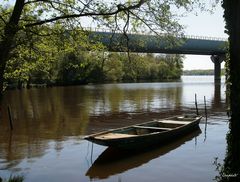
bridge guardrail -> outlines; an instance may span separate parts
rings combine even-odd
[[[185,38],[191,39],[208,40],[225,41],[227,41],[227,38],[214,37],[206,36],[187,35],[177,35],[174,37]],[[123,33],[123,31],[117,30],[115,32],[115,30],[99,28],[85,27],[83,27],[83,30],[90,31],[101,32],[109,32],[107,33],[111,32],[118,33]],[[148,35],[156,35],[156,34],[151,32],[147,33],[139,32],[129,32],[129,34],[133,34]],[[159,33],[160,36],[166,36],[170,34],[164,33]]]

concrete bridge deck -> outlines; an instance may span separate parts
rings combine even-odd
[[[126,52],[128,49],[130,52],[149,53],[156,53],[179,54],[184,54],[207,55],[222,55],[226,53],[226,41],[223,39],[219,39],[207,37],[206,38],[202,37],[190,37],[186,36],[182,37],[167,37],[166,35],[160,36],[155,35],[133,34],[128,34],[127,37],[121,33],[103,32],[98,31],[98,32],[90,32],[90,38],[96,41],[99,41],[105,45],[109,51],[118,52]],[[180,43],[176,45],[175,42],[179,42]]]

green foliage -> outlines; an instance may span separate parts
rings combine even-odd
[[[76,61],[75,58],[72,54],[74,52],[89,50],[95,51],[96,50],[102,50],[103,46],[99,43],[93,43],[89,42],[88,37],[86,33],[80,30],[75,30],[69,31],[65,30],[60,24],[56,24],[52,27],[46,26],[41,27],[40,29],[36,29],[38,35],[29,35],[27,32],[19,34],[17,41],[22,42],[16,49],[12,52],[12,55],[6,66],[4,77],[7,82],[12,85],[17,85],[20,87],[27,84],[28,85],[32,83],[37,84],[54,84],[57,82],[66,82],[59,75],[71,69],[71,72],[66,79],[68,79],[70,84],[79,83],[83,82],[85,81],[78,78],[87,73],[82,73],[79,75],[73,75],[77,72],[82,71],[88,66],[88,58],[85,56],[88,54],[77,55],[78,57]],[[68,59],[72,60],[67,64]],[[63,68],[60,69],[61,66],[66,68]],[[66,60],[65,62],[61,60]],[[73,80],[78,80],[76,82]]]
[[[30,61],[23,64],[17,64],[22,62],[19,62],[14,59],[9,62],[5,76],[9,83],[10,84],[14,84],[19,86],[33,84],[44,84],[51,85],[55,84],[60,85],[71,85],[91,83],[110,81],[132,81],[130,82],[145,80],[157,80],[176,79],[180,78],[182,71],[182,57],[177,55],[167,56],[164,55],[158,56],[147,54],[130,54],[130,60],[127,53],[108,53],[102,54],[102,52],[96,51],[95,52],[83,51],[65,52],[63,51],[60,55],[54,56],[54,58],[47,57],[52,61],[42,60],[40,59],[33,63]]]
[[[20,176],[12,176],[12,174],[9,178],[9,179],[6,180],[1,178],[0,176],[0,182],[23,182],[24,181],[24,177],[19,175]]]
[[[58,71],[57,78],[57,82],[60,84],[70,84],[68,85],[77,84],[81,84],[86,83],[91,70],[91,64],[89,59],[89,55],[83,53],[80,55],[73,52],[68,52],[70,53],[67,53],[61,57],[60,58],[58,62],[58,67],[56,68]]]
[[[109,81],[121,81],[123,76],[123,61],[121,59],[121,54],[111,53],[110,52],[106,59],[104,66],[104,72],[106,76],[106,80]]]
[[[127,54],[121,53],[111,53],[111,58],[115,58],[114,59],[111,64],[110,63],[112,69],[114,65],[119,69],[114,69],[116,73],[114,78],[116,78],[112,80],[110,79],[107,80],[115,81],[116,80],[131,81],[152,80],[158,80],[175,79],[180,78],[182,72],[182,57],[175,58],[176,56],[177,55],[167,56],[162,55],[160,56],[155,56],[152,54],[130,54],[130,59],[129,59]],[[173,59],[175,62],[179,61],[181,65],[180,67],[179,67],[175,65],[179,65],[177,63],[173,63]],[[107,64],[104,65],[107,69],[110,66]],[[106,73],[105,73],[107,78],[109,78],[108,72]]]

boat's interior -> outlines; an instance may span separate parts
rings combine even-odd
[[[127,128],[126,128],[122,130],[117,130],[114,132],[119,133],[119,132],[121,133],[133,135],[142,135],[156,132],[160,132],[169,131],[173,129],[184,125],[185,123],[173,121],[171,120],[167,120],[169,121],[159,121],[151,122],[143,124],[137,125]]]

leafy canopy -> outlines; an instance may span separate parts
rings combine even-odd
[[[20,18],[17,29],[25,31],[29,31],[29,28],[46,24],[51,24],[56,22],[64,24],[64,28],[81,27],[85,24],[97,26],[102,28],[106,27],[115,30],[119,30],[126,31],[131,30],[135,31],[141,29],[141,31],[146,31],[147,29],[154,32],[165,32],[178,33],[183,27],[177,23],[178,17],[183,15],[184,12],[193,10],[196,6],[202,8],[205,4],[199,0],[16,0],[16,4],[22,2],[22,9]],[[14,9],[12,0],[5,0],[0,6],[0,20],[1,24],[7,24],[11,17]],[[1,33],[5,27],[1,26]]]

